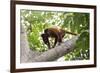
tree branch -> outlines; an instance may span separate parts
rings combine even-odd
[[[73,37],[72,39],[68,40],[60,45],[61,46],[58,46],[49,50],[45,52],[40,55],[30,59],[29,61],[32,62],[39,62],[52,61],[56,60],[61,57],[70,52],[73,50],[77,39],[78,39],[78,36]]]
[[[21,24],[21,30],[20,34],[21,32],[20,41],[20,50],[21,48],[20,53],[20,62],[23,63],[29,62],[30,59],[35,57],[41,54],[41,53],[36,51],[32,51],[29,47],[28,41],[27,40],[27,36],[24,28]]]

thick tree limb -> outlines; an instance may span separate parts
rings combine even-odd
[[[20,56],[21,60],[20,58],[21,62],[21,63],[32,62],[39,62],[52,61],[56,60],[61,57],[73,50],[77,39],[78,39],[78,36],[73,37],[72,39],[68,40],[60,45],[61,46],[58,46],[47,51],[42,53],[30,50],[29,47],[27,39],[26,33],[23,27],[21,25],[21,41],[19,42],[21,42],[20,46],[21,50],[20,54],[21,52],[21,58]]]
[[[58,46],[47,51],[42,54],[31,59],[29,60],[32,62],[39,62],[52,61],[56,60],[61,57],[73,50],[77,39],[78,39],[78,36],[74,37],[72,39],[68,40],[60,45],[61,46]]]
[[[20,62],[22,63],[29,62],[30,58],[33,58],[41,54],[40,52],[32,51],[29,47],[27,39],[27,36],[24,28],[21,24],[21,30],[20,34],[21,32],[20,41],[20,50],[21,48],[20,53]]]

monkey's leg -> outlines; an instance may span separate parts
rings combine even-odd
[[[49,42],[47,43],[48,49],[51,49],[50,44]]]
[[[47,43],[46,43],[48,47],[48,49],[51,49],[50,43],[48,38],[46,39],[47,41]]]
[[[62,39],[59,39],[58,41],[58,45],[60,45],[62,43]]]
[[[62,42],[62,35],[59,34],[58,43],[59,46]]]
[[[54,48],[56,46],[58,38],[55,38],[55,41],[53,46],[51,47]]]

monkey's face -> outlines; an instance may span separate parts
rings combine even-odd
[[[48,35],[46,34],[41,34],[41,36],[43,40],[44,43],[47,44],[48,44],[49,40],[48,39]]]

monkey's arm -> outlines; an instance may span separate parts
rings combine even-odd
[[[47,45],[49,49],[51,49],[50,44],[48,37],[48,35],[46,34],[41,34],[41,36],[43,40],[43,42]]]

